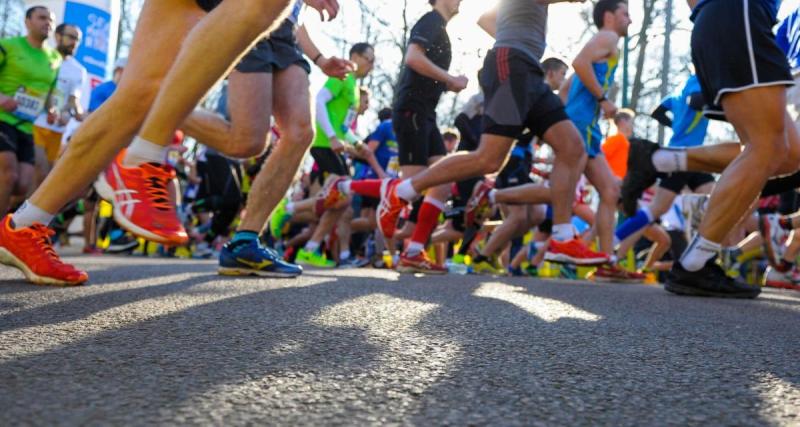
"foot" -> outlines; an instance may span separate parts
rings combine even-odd
[[[361,268],[369,265],[369,259],[365,258],[361,258],[354,256],[345,259],[341,259],[338,264],[338,268]]]
[[[630,272],[617,265],[609,265],[605,266],[600,266],[592,275],[592,279],[597,282],[626,283],[643,283],[646,278],[645,274],[634,272]]]
[[[336,262],[332,260],[328,260],[326,256],[316,251],[308,251],[304,249],[300,249],[297,253],[295,261],[297,264],[312,266],[322,268],[336,268]]]
[[[434,261],[430,259],[425,251],[422,251],[415,256],[409,256],[405,253],[401,255],[398,265],[397,270],[402,273],[412,273],[435,274],[439,275],[448,273],[447,267],[435,263]]]
[[[386,239],[390,239],[394,236],[396,229],[398,217],[403,209],[408,203],[397,195],[396,189],[401,181],[398,179],[384,179],[381,185],[381,196],[380,203],[376,211],[377,223],[379,229]]]
[[[50,238],[56,233],[42,224],[35,224],[30,227],[15,229],[11,228],[11,215],[6,215],[0,224],[0,263],[17,268],[23,273],[29,282],[42,285],[67,286],[76,286],[88,281],[88,274],[75,268],[61,260],[54,250]]]
[[[666,279],[665,290],[678,295],[730,298],[752,299],[757,297],[761,291],[761,287],[753,286],[731,278],[724,274],[724,270],[712,259],[700,270],[696,272],[690,272],[684,269],[679,262],[674,263],[673,267]]]
[[[552,239],[545,255],[545,261],[562,264],[571,264],[585,266],[597,266],[609,263],[609,256],[603,253],[593,251],[581,240],[576,238],[568,241],[560,242]]]
[[[282,236],[284,228],[291,218],[291,214],[286,211],[286,207],[289,202],[289,198],[283,198],[272,213],[269,220],[269,227],[271,236],[276,239],[280,239]]]
[[[637,210],[638,204],[638,200],[644,191],[655,183],[659,174],[652,161],[653,153],[660,148],[658,144],[643,140],[635,139],[630,141],[630,149],[627,163],[628,167],[628,171],[623,181],[621,193],[623,212],[628,216],[633,216]]]
[[[779,223],[779,216],[773,214],[759,215],[759,228],[762,238],[763,246],[765,254],[770,265],[774,268],[780,269],[781,262],[786,245],[790,236],[791,232],[783,229]]]
[[[246,240],[237,242],[230,242],[223,246],[219,259],[218,274],[233,276],[253,276],[283,278],[292,278],[301,275],[303,271],[301,267],[283,261],[277,253],[271,249],[261,245],[258,240]]]
[[[468,226],[475,225],[484,220],[489,216],[492,208],[489,198],[489,193],[493,188],[492,184],[484,180],[476,187],[466,205],[465,210],[465,225]]]
[[[800,290],[800,273],[795,269],[789,272],[783,273],[778,271],[772,267],[768,267],[763,278],[763,285],[769,287],[787,289]]]
[[[326,182],[326,183],[317,196],[314,208],[315,214],[320,218],[327,210],[335,207],[348,197],[339,190],[339,184],[347,180],[349,178],[339,177],[338,178],[332,179]]]
[[[472,266],[472,272],[476,274],[483,275],[499,275],[504,273],[504,270],[502,268],[498,268],[491,260],[485,260],[477,262],[473,262]]]
[[[106,252],[111,253],[122,253],[131,252],[139,246],[139,241],[127,234],[123,234],[116,239],[110,241],[108,248],[107,247]]]
[[[101,255],[105,252],[101,249],[94,246],[85,246],[82,250],[82,254],[95,256],[97,255]]]
[[[125,167],[118,156],[112,163],[99,177],[95,184],[95,188],[102,197],[114,205],[113,216],[118,224],[135,235],[157,243],[172,246],[179,246],[188,243],[188,235],[178,218],[167,188],[174,176],[174,171],[162,165],[148,163],[135,167]]]

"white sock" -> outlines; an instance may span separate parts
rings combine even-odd
[[[137,166],[146,163],[154,163],[163,164],[166,159],[167,147],[149,142],[137,136],[128,148],[123,163],[126,166]]]
[[[497,189],[493,189],[489,191],[488,196],[488,197],[490,204],[495,205],[496,203],[496,197]]]
[[[303,249],[308,252],[316,252],[319,248],[321,243],[312,241],[308,241]]]
[[[15,229],[29,227],[36,223],[40,223],[48,226],[55,216],[34,205],[27,199],[23,204],[12,216],[12,221]]]
[[[721,245],[710,241],[697,234],[692,241],[689,246],[680,259],[680,263],[687,271],[694,272],[701,270],[705,266],[707,262],[715,257],[721,249]]]
[[[419,198],[419,194],[414,188],[412,184],[410,179],[405,179],[398,185],[396,191],[398,196],[403,199],[409,202],[413,202]]]
[[[352,195],[352,191],[351,186],[352,180],[346,180],[339,182],[337,185],[337,189],[343,194],[348,196]]]
[[[570,222],[565,224],[554,224],[552,227],[552,237],[554,240],[562,242],[572,240],[575,236],[573,225]]]
[[[411,241],[413,242],[410,242],[406,250],[406,255],[412,257],[417,255],[423,251],[424,249],[424,244]]]
[[[349,258],[350,258],[351,254],[349,250],[345,250],[340,252],[340,260],[345,260]]]
[[[294,202],[288,202],[285,207],[285,209],[286,213],[290,215],[294,214],[295,209],[295,205]]]
[[[666,173],[687,171],[688,167],[688,154],[686,150],[682,149],[659,149],[652,155],[652,161],[657,171]]]

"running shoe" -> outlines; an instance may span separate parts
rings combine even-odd
[[[563,264],[572,264],[586,266],[596,266],[608,263],[610,260],[608,255],[603,253],[593,251],[580,239],[575,238],[569,241],[561,242],[552,239],[545,254],[545,260],[549,262]]]
[[[194,248],[191,253],[191,258],[196,259],[208,259],[214,256],[214,250],[208,242],[203,241],[196,244]]]
[[[489,199],[489,194],[493,188],[492,184],[485,180],[476,187],[466,205],[464,216],[465,224],[467,226],[475,225],[487,218],[491,212],[492,206]]]
[[[87,255],[96,256],[101,255],[105,252],[101,249],[94,246],[85,246],[82,250],[82,254]]]
[[[784,289],[800,290],[800,272],[796,269],[792,269],[791,271],[784,273],[778,271],[772,267],[768,267],[762,281],[762,286]]]
[[[297,264],[312,266],[322,268],[336,268],[336,262],[332,260],[328,260],[326,256],[316,251],[308,251],[304,249],[300,249],[297,253],[295,260]]]
[[[280,278],[292,278],[302,274],[303,269],[299,266],[283,261],[275,251],[260,244],[258,239],[235,242],[231,241],[224,245],[220,253],[218,273],[222,275],[235,276],[254,276]]]
[[[601,266],[594,272],[590,276],[591,279],[597,282],[620,283],[643,283],[646,278],[645,274],[634,272],[630,272],[617,265],[607,265],[605,266]]]
[[[695,296],[729,298],[750,299],[756,298],[762,290],[759,286],[753,286],[727,276],[722,268],[712,259],[700,270],[696,272],[690,272],[684,269],[679,262],[675,262],[672,269],[667,276],[665,290],[674,294],[686,296]]]
[[[366,266],[370,263],[368,258],[361,258],[354,256],[344,259],[340,259],[337,268],[362,268]]]
[[[291,214],[286,211],[286,207],[289,202],[288,197],[281,200],[272,213],[269,220],[269,227],[271,236],[275,239],[280,239],[282,236],[284,228],[291,218]]]
[[[106,252],[114,254],[121,253],[131,252],[139,246],[139,241],[126,233],[122,233],[116,238],[111,240],[108,247],[106,248]]]
[[[76,286],[88,281],[88,274],[75,268],[61,260],[53,248],[51,238],[56,232],[39,223],[30,227],[22,228],[16,230],[11,228],[11,215],[6,215],[0,224],[0,263],[19,269],[31,283],[43,285],[68,286]]]
[[[472,264],[472,272],[476,274],[483,275],[497,275],[504,274],[504,269],[498,267],[490,260],[485,260]]]
[[[448,271],[446,267],[435,263],[434,261],[430,259],[425,251],[422,251],[415,256],[409,256],[404,253],[400,256],[399,262],[397,267],[397,271],[403,273],[413,273],[434,274],[439,275],[446,274]]]
[[[408,203],[396,194],[396,189],[401,181],[398,179],[383,179],[380,191],[381,194],[380,203],[376,211],[377,223],[379,229],[385,238],[389,239],[393,237],[396,230],[398,217],[403,209]]]
[[[340,201],[344,200],[348,197],[339,190],[339,184],[347,180],[349,178],[339,177],[327,182],[318,195],[318,199],[322,200],[322,207],[326,210],[336,206]]]
[[[112,163],[99,177],[95,184],[95,188],[102,197],[114,205],[113,216],[118,224],[132,233],[147,240],[171,246],[185,245],[188,241],[188,235],[178,218],[167,188],[174,176],[174,171],[166,166],[153,163],[146,163],[136,167],[126,167],[121,164],[120,155]]]
[[[623,212],[629,217],[634,215],[638,207],[638,201],[644,191],[655,183],[659,175],[652,161],[652,156],[660,147],[659,145],[648,141],[633,138],[630,142],[630,149],[627,163],[628,171],[623,181],[621,193]]]
[[[770,214],[759,216],[759,228],[762,239],[763,248],[769,264],[774,268],[780,270],[781,268],[781,262],[785,249],[787,243],[792,231],[784,230],[779,223],[780,215]]]

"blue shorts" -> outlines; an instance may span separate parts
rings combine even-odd
[[[583,123],[573,120],[573,122],[581,135],[587,153],[590,159],[593,159],[602,154],[601,148],[602,140],[602,134],[599,125],[596,121],[589,123]]]

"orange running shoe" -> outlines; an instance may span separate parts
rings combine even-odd
[[[321,216],[326,211],[334,207],[342,201],[348,198],[347,196],[339,190],[339,183],[346,181],[349,178],[339,177],[327,182],[318,195],[315,204],[314,208],[316,216]]]
[[[121,164],[121,156],[118,156],[114,161],[99,177],[94,186],[100,196],[114,204],[113,216],[119,225],[134,234],[147,240],[170,246],[182,245],[188,243],[188,235],[178,218],[166,187],[174,177],[174,171],[166,166],[150,163],[143,164],[137,167],[126,167]]]
[[[401,254],[397,269],[398,272],[407,273],[440,274],[438,275],[449,273],[446,267],[435,263],[434,261],[430,259],[425,251],[422,251],[414,257],[410,257],[404,253]]]
[[[467,203],[465,210],[465,225],[470,226],[477,225],[484,220],[491,214],[492,206],[489,199],[489,194],[494,187],[491,182],[484,180],[475,189]]]
[[[384,179],[381,185],[380,193],[381,193],[380,203],[376,211],[378,228],[387,239],[392,238],[396,230],[398,217],[403,209],[408,203],[396,194],[396,189],[401,181],[398,179]]]
[[[56,232],[37,222],[33,226],[14,230],[11,226],[11,215],[6,215],[0,223],[0,263],[19,269],[31,283],[43,285],[68,286],[75,286],[80,285],[88,280],[88,274],[75,268],[61,260],[54,250],[50,239]]]
[[[551,239],[545,256],[545,260],[553,263],[595,266],[609,263],[609,256],[603,253],[593,251],[587,247],[585,243],[579,239],[575,238],[569,241],[561,242]]]

